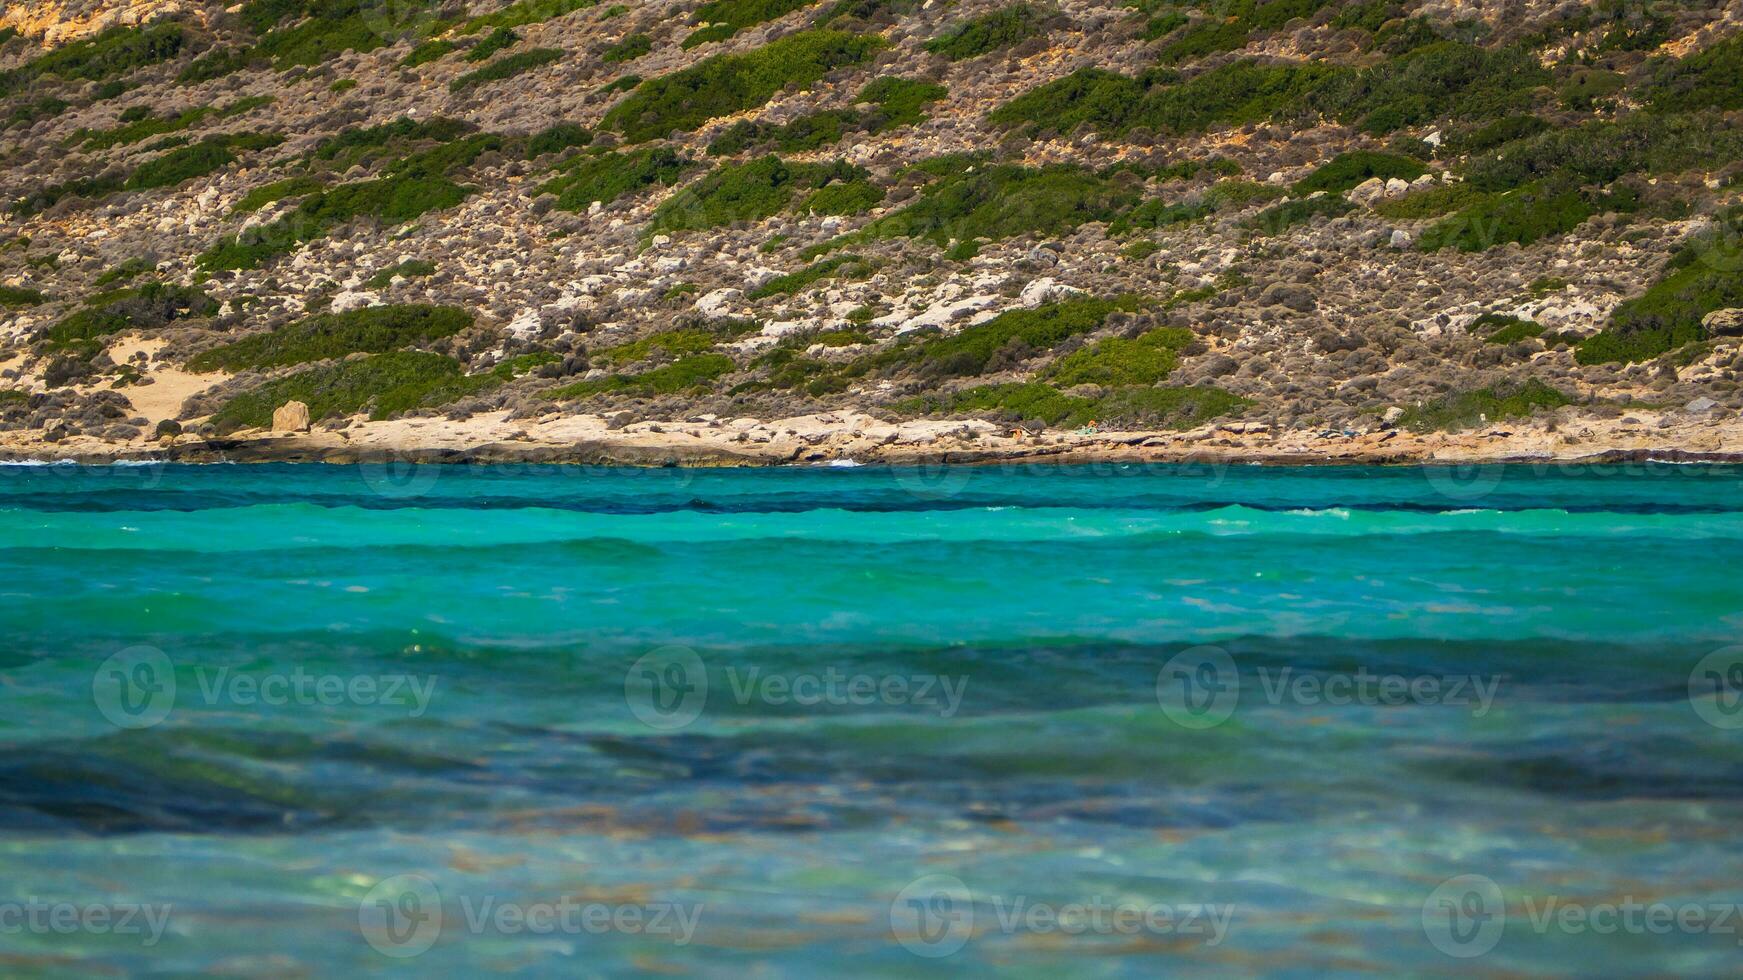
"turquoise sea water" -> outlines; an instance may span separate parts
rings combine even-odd
[[[574,467],[0,466],[0,973],[334,975],[430,970],[539,975],[1171,975],[1733,974],[1743,955],[1743,640],[1743,468],[1643,464],[1616,468],[995,467],[982,469],[608,470]]]

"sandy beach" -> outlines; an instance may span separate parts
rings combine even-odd
[[[116,442],[81,436],[50,443],[31,431],[0,434],[0,457],[8,460],[102,462],[149,459],[194,462],[322,461],[339,463],[388,459],[440,461],[531,461],[631,465],[840,465],[852,463],[1187,461],[1323,464],[1532,461],[1592,461],[1609,459],[1724,460],[1743,457],[1743,422],[1678,411],[1641,411],[1618,418],[1588,418],[1569,423],[1518,422],[1462,434],[1412,432],[1378,426],[1369,431],[1274,431],[1258,422],[1219,422],[1182,432],[1052,431],[1032,433],[982,420],[884,420],[870,414],[844,411],[770,420],[700,416],[674,421],[641,421],[618,427],[604,416],[553,414],[541,419],[511,419],[506,412],[485,413],[462,420],[411,418],[383,421],[356,420],[340,430],[318,426],[309,432],[242,431],[218,440],[190,435]],[[140,412],[164,411],[169,383],[128,392]]]

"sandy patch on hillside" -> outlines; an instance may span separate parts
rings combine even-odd
[[[165,344],[165,340],[131,335],[117,340],[109,349],[109,356],[118,363],[127,363],[138,353],[144,352],[150,360],[142,373],[154,381],[148,385],[133,385],[118,389],[129,401],[139,415],[147,418],[153,427],[161,420],[178,417],[183,403],[187,398],[227,379],[231,375],[221,372],[203,374],[190,372],[168,363],[157,360],[157,354]]]

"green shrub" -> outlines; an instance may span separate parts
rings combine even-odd
[[[607,63],[619,63],[633,60],[651,52],[652,40],[649,35],[637,33],[626,37],[605,49],[601,59]]]
[[[997,353],[1011,345],[1035,353],[1049,351],[1064,340],[1097,330],[1112,312],[1134,309],[1138,301],[1129,297],[1116,300],[1076,298],[1028,309],[1008,310],[981,324],[968,327],[953,335],[926,339],[908,346],[900,346],[871,356],[859,370],[881,370],[905,365],[932,377],[962,377],[982,374]]]
[[[96,278],[93,284],[98,287],[104,287],[131,280],[142,274],[154,271],[153,265],[142,258],[134,258],[125,261],[107,270]]]
[[[839,31],[813,30],[792,34],[748,53],[717,55],[681,71],[645,81],[606,113],[602,125],[622,133],[632,143],[666,136],[669,132],[692,130],[713,118],[760,106],[787,85],[810,85],[834,69],[860,63],[887,44],[879,38],[858,36]]]
[[[90,178],[81,178],[40,188],[14,202],[12,208],[14,215],[22,217],[41,212],[66,198],[76,197],[94,200],[123,189],[124,179],[112,176],[101,176]]]
[[[455,42],[443,39],[425,41],[415,46],[400,63],[401,68],[410,68],[438,60],[455,50],[458,46]]]
[[[696,9],[692,18],[693,23],[706,25],[688,35],[681,44],[687,50],[705,43],[724,40],[744,29],[779,17],[808,5],[815,0],[711,0]]]
[[[1743,232],[1743,216],[1733,212],[1721,216],[1719,227],[1696,238],[1676,253],[1657,282],[1640,295],[1617,306],[1605,330],[1579,344],[1575,359],[1582,364],[1646,360],[1706,337],[1700,321],[1713,310],[1743,306],[1743,278],[1737,271],[1743,258],[1737,246],[1739,232]]]
[[[1653,109],[1661,111],[1687,111],[1703,109],[1737,110],[1743,107],[1743,37],[1735,34],[1683,59],[1655,64],[1651,76],[1642,93],[1644,99]]]
[[[297,176],[273,182],[254,189],[243,196],[231,210],[231,214],[252,213],[267,205],[287,198],[300,196],[319,191],[323,186],[318,180],[307,176]]]
[[[125,190],[141,190],[172,186],[215,172],[239,160],[233,150],[255,150],[273,147],[283,142],[283,138],[274,134],[261,135],[221,136],[209,137],[195,144],[173,150],[136,168],[122,185]]]
[[[696,165],[671,148],[660,147],[639,149],[621,153],[583,154],[561,166],[564,175],[548,181],[538,189],[539,193],[552,193],[558,195],[557,208],[570,211],[583,211],[596,201],[608,204],[624,196],[655,186],[672,186]]]
[[[776,295],[791,295],[823,279],[844,277],[861,278],[870,274],[874,267],[856,255],[842,255],[815,263],[797,272],[780,276],[749,292],[746,298],[754,300]]]
[[[498,27],[464,54],[464,61],[476,63],[485,61],[497,53],[511,46],[521,39],[510,27]]]
[[[0,306],[15,308],[37,305],[45,301],[45,295],[37,290],[29,288],[0,285]]]
[[[1158,53],[1158,60],[1165,64],[1176,64],[1197,59],[1215,53],[1239,49],[1247,46],[1250,27],[1239,20],[1211,17],[1179,23],[1171,19],[1153,20],[1149,29],[1170,33],[1182,26],[1185,28],[1177,38],[1162,46]]]
[[[453,142],[472,133],[475,127],[465,121],[441,117],[419,120],[402,117],[392,122],[370,127],[351,127],[320,141],[309,155],[310,160],[333,163],[333,169],[343,169],[359,161],[369,150],[391,147],[402,147],[425,141],[440,143]]]
[[[643,81],[641,76],[634,74],[625,74],[601,87],[597,90],[599,94],[606,95],[622,91],[628,91],[633,89]]]
[[[1121,235],[1137,229],[1152,229],[1196,221],[1213,213],[1214,208],[1203,199],[1170,203],[1157,198],[1142,203],[1111,221],[1109,229],[1110,234]]]
[[[1410,192],[1397,198],[1375,202],[1372,207],[1377,214],[1397,220],[1415,220],[1437,217],[1472,206],[1489,197],[1466,182],[1434,185]]]
[[[996,240],[1024,234],[1049,235],[1062,234],[1090,221],[1105,221],[1137,203],[1137,191],[1076,166],[1052,166],[1036,169],[1001,164],[928,184],[917,201],[897,212],[878,219],[852,238],[872,239],[902,237],[924,238],[944,247],[954,240],[967,244],[979,239]],[[817,253],[846,242],[839,239],[807,251]]]
[[[913,124],[926,120],[923,106],[946,96],[945,87],[909,79],[885,77],[868,84],[856,99],[856,103],[873,103],[877,108],[869,110],[828,109],[806,115],[783,124],[752,120],[741,121],[727,128],[711,142],[707,152],[714,156],[736,155],[750,150],[795,153],[809,152],[835,143],[856,129],[875,134],[897,126]]]
[[[865,171],[843,163],[811,164],[788,163],[771,154],[742,164],[724,164],[663,202],[654,214],[648,233],[707,229],[741,221],[754,221],[772,216],[786,208],[801,190],[818,188],[834,180],[849,181],[866,177]]]
[[[180,131],[190,127],[215,111],[208,106],[185,111],[173,117],[156,118],[149,115],[131,120],[124,120],[124,124],[110,130],[95,132],[80,130],[75,139],[82,135],[84,148],[92,150],[99,150],[138,142],[153,136]]]
[[[1531,51],[1512,48],[1492,50],[1452,41],[1440,41],[1417,49],[1370,68],[1330,75],[1309,101],[1316,109],[1369,133],[1382,134],[1449,116],[1467,120],[1497,118],[1529,108],[1533,89],[1550,83],[1550,76]]]
[[[927,42],[925,48],[928,52],[939,54],[952,61],[961,61],[1015,45],[1040,33],[1046,16],[1041,10],[1027,3],[1016,4],[958,23],[939,36]]]
[[[1639,113],[1614,122],[1597,120],[1566,128],[1549,130],[1504,146],[1499,153],[1472,160],[1465,170],[1467,180],[1480,190],[1499,191],[1512,189],[1542,178],[1559,175],[1593,184],[1608,183],[1630,173],[1665,174],[1696,168],[1715,169],[1743,154],[1743,130],[1716,116],[1667,116]]]
[[[835,182],[813,192],[800,203],[797,210],[803,213],[844,216],[864,214],[884,199],[885,191],[868,180],[855,179]]]
[[[918,124],[928,118],[923,107],[947,97],[948,91],[944,85],[907,78],[883,76],[867,84],[856,97],[856,103],[873,103],[881,109],[881,119],[875,120],[867,127],[873,133],[898,126]]]
[[[496,12],[469,19],[456,28],[456,35],[466,36],[488,28],[512,28],[541,22],[595,5],[599,0],[520,0]]]
[[[1423,252],[1451,246],[1466,252],[1482,251],[1511,241],[1527,245],[1540,239],[1570,231],[1597,212],[1594,203],[1577,187],[1562,181],[1532,183],[1501,194],[1482,197],[1427,229],[1418,243]]]
[[[248,68],[254,59],[252,52],[246,49],[228,48],[213,48],[188,64],[177,76],[177,84],[192,85],[230,75]]]
[[[1527,290],[1533,298],[1541,298],[1553,292],[1558,292],[1566,288],[1569,284],[1567,279],[1559,277],[1540,277],[1529,284]]]
[[[816,26],[822,27],[839,20],[857,21],[865,26],[893,24],[898,18],[921,8],[923,0],[836,0],[816,22]]]
[[[616,367],[641,362],[657,355],[679,358],[711,352],[716,345],[716,336],[705,329],[681,328],[657,333],[633,342],[621,344],[595,352],[593,356],[608,365]]]
[[[172,60],[182,52],[186,42],[185,30],[178,22],[161,22],[140,27],[111,27],[92,37],[65,44],[34,59],[17,69],[0,72],[0,98],[21,90],[30,80],[46,75],[66,79],[100,81],[127,74],[141,67]]]
[[[1528,417],[1536,410],[1557,408],[1573,402],[1568,395],[1534,378],[1520,382],[1505,383],[1485,388],[1451,393],[1407,410],[1398,422],[1401,426],[1417,431],[1458,431],[1511,418]]]
[[[1109,338],[1072,352],[1057,360],[1047,373],[1048,380],[1062,388],[1086,383],[1108,386],[1133,385],[1151,385],[1166,379],[1178,364],[1178,353],[1194,341],[1191,331],[1179,328],[1158,328],[1134,338]]]
[[[259,38],[255,52],[271,60],[274,68],[281,72],[296,66],[314,67],[348,51],[367,53],[388,44],[387,35],[361,11],[360,4],[339,2],[331,4],[311,3],[306,11],[310,16],[289,26],[269,31]]]
[[[1625,87],[1626,79],[1621,73],[1597,69],[1581,69],[1575,70],[1557,90],[1558,99],[1565,106],[1576,111],[1591,111],[1599,102],[1612,96]]]
[[[1366,151],[1351,151],[1340,154],[1294,185],[1293,192],[1303,196],[1319,191],[1339,194],[1374,178],[1385,180],[1396,178],[1411,181],[1427,172],[1427,168],[1411,158],[1389,153]]]
[[[1319,217],[1336,217],[1352,211],[1354,206],[1339,196],[1326,194],[1318,196],[1287,201],[1269,207],[1249,220],[1248,226],[1265,235],[1276,235],[1296,225],[1308,222]]]
[[[466,311],[451,307],[420,305],[392,305],[362,308],[336,314],[318,314],[195,356],[188,362],[191,369],[199,372],[258,370],[342,357],[354,353],[381,353],[450,336],[470,326],[474,319]]]
[[[1541,324],[1511,316],[1491,313],[1485,313],[1471,323],[1467,329],[1472,333],[1483,337],[1486,344],[1504,345],[1540,337],[1545,330]]]
[[[592,143],[595,137],[589,129],[573,123],[563,122],[552,125],[529,138],[524,153],[526,159],[531,160],[543,155],[575,147],[584,147]]]
[[[377,289],[389,287],[395,277],[408,279],[427,277],[435,274],[437,266],[427,260],[411,259],[382,270],[376,273],[364,283],[366,288]]]
[[[39,121],[56,118],[71,106],[68,102],[51,96],[41,96],[36,98],[24,100],[13,106],[6,114],[3,128],[7,129],[31,125]]]
[[[378,178],[348,183],[310,193],[292,212],[266,227],[253,228],[240,237],[226,237],[198,257],[200,270],[254,269],[356,217],[401,224],[425,213],[455,206],[475,191],[448,180],[448,174],[470,164],[481,153],[503,147],[500,136],[478,134],[457,138],[470,127],[454,120],[435,119],[424,122],[402,119],[389,125],[347,130],[318,146],[310,155],[310,160],[352,160],[376,146],[399,145],[412,140],[452,140],[398,159]]]
[[[684,358],[638,375],[613,374],[603,378],[579,382],[551,391],[547,397],[558,400],[577,399],[608,392],[638,395],[672,394],[710,386],[719,377],[732,371],[736,367],[731,358],[720,354],[701,354]]]
[[[403,223],[428,212],[456,206],[474,191],[442,177],[418,172],[400,172],[381,178],[336,186],[307,196],[292,213],[266,227],[253,229],[240,238],[230,235],[199,256],[197,266],[208,271],[256,268],[279,255],[290,252],[300,244],[325,235],[328,230],[355,218],[368,216],[390,224]]]
[[[1246,47],[1253,32],[1275,30],[1292,20],[1309,16],[1333,0],[1230,0],[1217,4],[1202,19],[1190,20],[1177,10],[1150,18],[1144,34],[1149,39],[1161,38],[1185,27],[1178,37],[1161,47],[1157,55],[1162,63],[1179,63],[1217,53]]]
[[[1452,156],[1478,153],[1538,134],[1550,128],[1549,123],[1535,115],[1517,114],[1500,118],[1472,128],[1451,132],[1443,139],[1442,154]]]
[[[1097,69],[1085,69],[1021,95],[990,113],[987,119],[999,126],[1033,125],[1040,133],[1068,133],[1083,124],[1106,136],[1119,136],[1141,127],[1160,134],[1187,135],[1219,127],[1261,122],[1286,110],[1300,110],[1319,88],[1345,70],[1319,65],[1264,64],[1248,60],[1233,62],[1181,82],[1175,72],[1155,71],[1133,78]]]
[[[840,141],[852,128],[860,123],[860,114],[850,110],[826,110],[799,117],[785,125],[753,120],[745,120],[728,127],[710,143],[707,152],[710,156],[730,156],[753,150],[797,153],[813,151]]]
[[[198,288],[151,283],[142,286],[112,291],[90,297],[82,308],[66,316],[48,329],[45,336],[52,349],[78,348],[83,343],[130,329],[148,330],[160,328],[180,319],[213,315],[219,304]]]
[[[539,48],[509,55],[479,69],[460,76],[449,83],[450,92],[459,92],[478,85],[511,78],[559,60],[563,52],[557,49]]]
[[[435,353],[405,351],[386,353],[314,367],[267,383],[237,396],[221,407],[210,419],[220,436],[244,427],[267,428],[275,409],[291,400],[308,404],[311,421],[367,411],[372,419],[385,419],[411,410],[437,407],[499,385],[503,379],[495,374],[465,375],[458,361]]]
[[[256,95],[242,98],[218,110],[218,118],[226,119],[247,113],[257,108],[271,104],[276,101],[275,97],[267,95]]]

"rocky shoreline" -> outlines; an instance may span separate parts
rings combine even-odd
[[[251,432],[228,438],[179,437],[155,442],[73,439],[55,443],[10,439],[0,445],[0,462],[358,463],[553,464],[656,467],[703,466],[1165,463],[1236,465],[1395,465],[1449,463],[1743,463],[1743,426],[1735,420],[1708,420],[1676,415],[1583,420],[1572,425],[1531,424],[1470,434],[1422,433],[1386,428],[1360,432],[1272,431],[1245,423],[1210,425],[1186,432],[1027,432],[978,421],[885,422],[868,415],[837,414],[774,421],[699,419],[682,422],[643,422],[613,430],[605,418],[565,416],[539,425],[490,415],[454,422],[427,420],[358,423],[345,429],[286,433]]]

